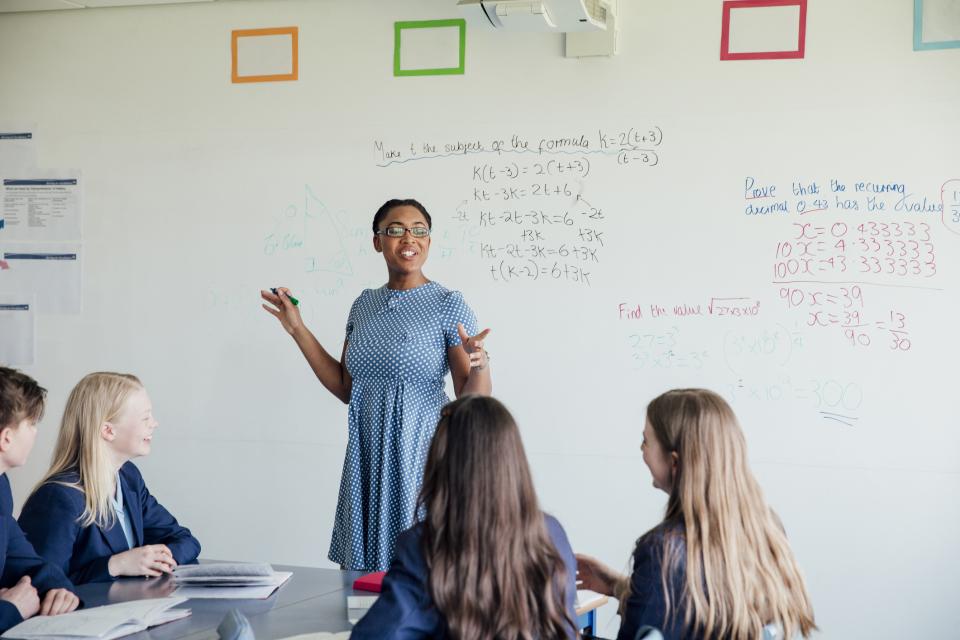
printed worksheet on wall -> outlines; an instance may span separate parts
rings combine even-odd
[[[81,239],[82,198],[79,171],[72,170],[37,170],[19,175],[4,175],[0,184],[0,239],[22,241],[76,241]]]
[[[79,314],[81,310],[81,245],[77,243],[18,243],[0,242],[0,292],[24,295],[36,294],[36,308],[39,313]]]
[[[0,362],[7,366],[31,366],[35,364],[35,306],[35,296],[31,295],[0,293]]]
[[[34,127],[10,123],[0,123],[0,178],[29,169],[35,168],[37,164],[36,146],[34,140]]]

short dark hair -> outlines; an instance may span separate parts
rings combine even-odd
[[[41,419],[44,411],[46,390],[42,387],[31,377],[17,370],[0,366],[0,430],[7,427],[15,426],[22,420],[26,418],[35,422]]]
[[[375,235],[378,230],[379,226],[383,219],[392,209],[402,206],[410,206],[416,208],[424,217],[427,223],[428,228],[432,229],[432,220],[430,215],[422,204],[415,199],[391,199],[384,203],[377,211],[373,219],[372,228]]]

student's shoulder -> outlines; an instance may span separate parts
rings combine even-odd
[[[51,477],[42,483],[28,498],[23,508],[24,513],[37,509],[41,510],[64,505],[75,506],[79,505],[82,509],[84,498],[83,492],[79,487],[79,474],[75,472],[64,472]]]
[[[144,483],[143,477],[137,466],[132,461],[128,461],[119,469],[120,476],[135,485],[143,485]]]
[[[682,522],[664,521],[655,527],[647,532],[639,539],[638,543],[654,546],[662,546],[665,544],[685,544],[685,528]]]
[[[422,547],[423,525],[418,523],[399,534],[396,541],[395,554],[395,561],[418,573],[420,569],[426,571],[426,563]]]
[[[567,538],[566,533],[562,525],[556,517],[548,513],[544,512],[543,514],[544,522],[548,532],[552,535],[558,535],[565,540]]]
[[[685,565],[685,553],[686,545],[685,528],[682,523],[664,521],[643,535],[638,539],[634,553],[635,564],[650,564],[660,566],[665,553],[676,558],[679,566]]]
[[[0,515],[11,515],[13,510],[13,497],[9,479],[5,473],[0,474]]]
[[[557,518],[547,513],[543,513],[545,527],[547,532],[557,549],[563,555],[568,555],[572,557],[573,552],[567,535],[564,528]]]
[[[421,542],[423,534],[423,523],[417,523],[399,534],[396,541],[396,548],[398,553],[402,552],[407,553],[420,553],[421,547]]]

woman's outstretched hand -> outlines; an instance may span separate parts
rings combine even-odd
[[[278,287],[275,294],[267,290],[261,290],[261,297],[271,304],[263,304],[262,307],[269,313],[278,319],[283,327],[289,334],[293,335],[295,331],[303,326],[303,322],[298,307],[291,300],[289,296],[289,289],[282,287]]]
[[[489,363],[488,356],[483,346],[484,340],[491,331],[489,328],[482,331],[478,334],[474,336],[469,336],[466,331],[462,323],[458,323],[457,328],[459,336],[461,340],[461,346],[468,355],[471,369],[484,370]]]

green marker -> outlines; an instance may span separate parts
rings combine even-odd
[[[286,297],[296,306],[298,306],[299,302],[296,298],[286,293]],[[271,292],[279,296],[280,294],[277,288],[271,288]]]

